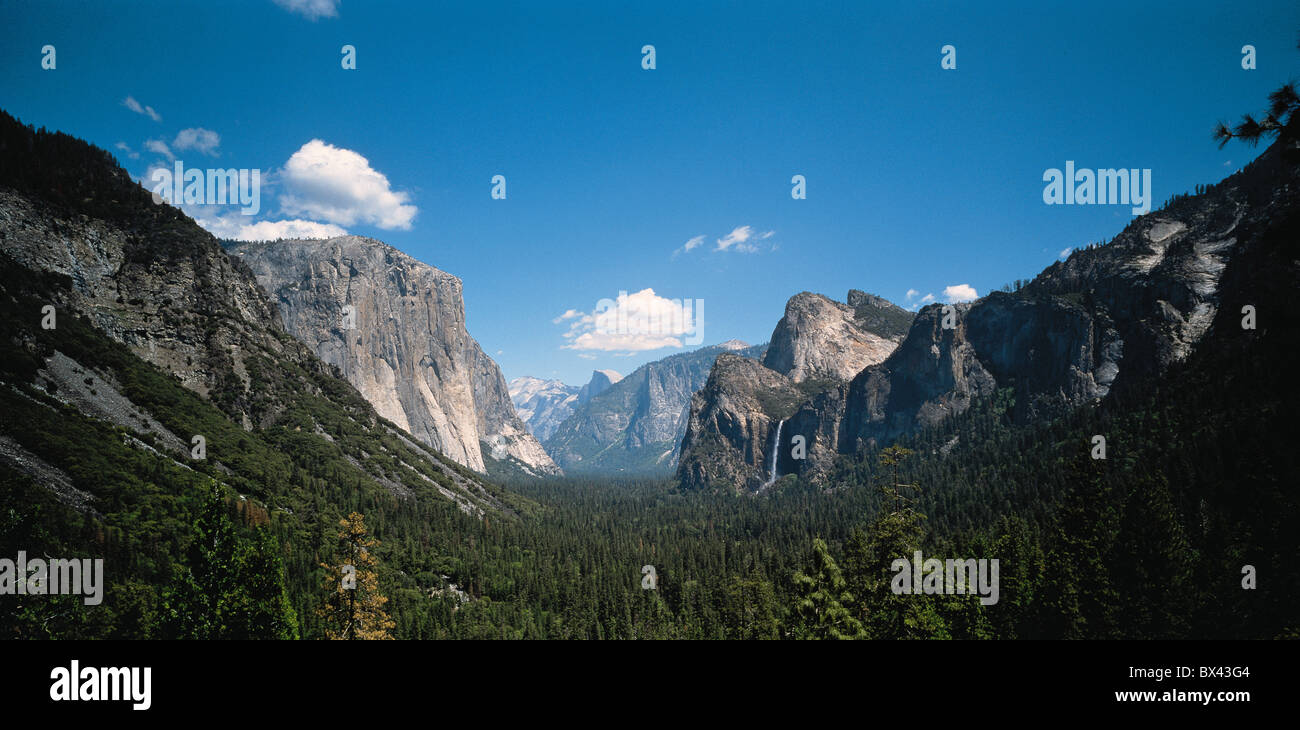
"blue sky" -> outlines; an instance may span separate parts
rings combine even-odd
[[[1044,205],[1044,170],[1064,167],[1151,169],[1154,204],[1235,171],[1260,151],[1234,143],[1220,152],[1208,136],[1215,121],[1262,109],[1267,93],[1300,70],[1300,5],[1294,2],[1060,3],[818,3],[405,3],[314,0],[238,0],[231,2],[9,2],[0,7],[0,107],[29,123],[66,131],[110,150],[138,178],[173,155],[190,167],[254,167],[265,173],[259,216],[214,219],[228,232],[253,222],[307,221],[377,238],[463,279],[469,329],[510,378],[525,374],[583,383],[594,367],[623,371],[680,350],[654,340],[603,338],[589,331],[597,301],[649,289],[664,299],[705,300],[703,342],[767,340],[790,295],[808,289],[843,300],[848,288],[864,289],[905,305],[970,289],[982,295],[1016,278],[1030,278],[1070,247],[1111,237],[1133,218],[1129,205]],[[957,69],[941,69],[941,46],[955,46]],[[506,177],[506,200],[491,199],[492,176]],[[1256,47],[1257,69],[1242,69],[1242,45]],[[807,198],[791,198],[791,177],[805,175]],[[341,69],[343,45],[356,47],[356,70]],[[41,69],[42,46],[56,48],[56,69]],[[641,68],[645,44],[655,45],[655,70]]]

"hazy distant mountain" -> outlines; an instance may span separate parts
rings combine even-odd
[[[721,353],[732,353],[751,358],[762,357],[767,345],[753,347],[736,339],[720,344],[670,356],[644,365],[576,407],[574,413],[559,426],[545,442],[548,451],[561,467],[572,472],[668,473],[675,465],[692,394],[705,384],[714,361]]]
[[[613,385],[621,381],[624,376],[613,370],[606,369],[602,370],[594,370],[591,380],[579,390],[576,405],[582,405],[609,389]]]
[[[529,376],[520,377],[510,381],[508,385],[511,399],[519,416],[537,439],[544,442],[565,419],[571,415],[575,409],[623,378],[614,370],[596,370],[587,384],[581,387],[568,385],[558,380],[546,380]]]

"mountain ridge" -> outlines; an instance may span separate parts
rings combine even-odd
[[[1237,251],[1297,205],[1293,141],[1278,140],[1248,166],[1194,196],[1178,196],[1160,209],[1134,219],[1109,243],[1073,252],[1066,260],[1055,262],[1017,291],[992,293],[971,303],[952,305],[931,304],[919,311],[896,350],[844,382],[809,395],[793,413],[778,445],[768,435],[772,426],[728,431],[728,426],[770,417],[752,406],[764,384],[751,373],[724,371],[692,402],[691,430],[684,439],[678,479],[687,488],[716,487],[751,490],[766,480],[761,467],[778,447],[778,471],[824,478],[836,458],[889,443],[899,436],[935,425],[1008,387],[1014,394],[1013,418],[1020,424],[1050,419],[1151,376],[1186,358],[1207,331],[1221,305],[1220,277]],[[791,458],[793,438],[805,439],[807,458]],[[700,462],[732,465],[724,471],[701,469]],[[728,393],[751,390],[749,401],[737,401]]]

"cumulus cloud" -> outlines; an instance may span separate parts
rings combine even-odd
[[[408,193],[393,191],[386,176],[372,168],[368,160],[356,152],[314,139],[304,145],[290,157],[280,178],[287,191],[279,198],[286,215],[316,218],[342,225],[369,223],[384,229],[409,229],[418,209],[409,203]]]
[[[602,299],[591,313],[585,313],[569,310],[553,321],[571,320],[568,330],[563,336],[567,341],[563,349],[634,352],[702,343],[702,307],[691,300],[677,300],[660,297],[650,287],[631,294],[621,292],[616,300]]]
[[[560,322],[582,316],[583,313],[573,309],[569,309],[552,320],[552,324],[559,324]]]
[[[150,117],[155,122],[161,121],[161,117],[152,107],[148,106],[142,105],[131,96],[127,96],[122,102],[123,106],[136,113]]]
[[[287,10],[301,15],[310,20],[315,21],[323,17],[338,17],[339,0],[274,0],[275,4]]]
[[[943,291],[943,295],[947,303],[954,303],[974,300],[978,298],[977,290],[967,284],[958,284],[945,287]]]
[[[216,132],[202,128],[190,128],[179,131],[171,146],[176,150],[194,150],[209,156],[217,156],[217,148],[220,144],[220,137]]]
[[[258,241],[299,238],[304,239],[326,239],[347,235],[347,231],[340,226],[299,219],[272,221],[250,221],[248,217],[237,214],[211,217],[194,217],[200,226],[219,238],[244,241]]]

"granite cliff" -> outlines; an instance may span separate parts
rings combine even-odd
[[[226,244],[232,256],[246,263],[278,308],[286,330],[311,348],[322,360],[337,367],[382,416],[454,460],[477,471],[487,471],[485,457],[512,464],[531,474],[558,474],[558,469],[516,414],[500,369],[466,330],[461,281],[457,277],[420,262],[379,241],[355,236],[328,239]]]

